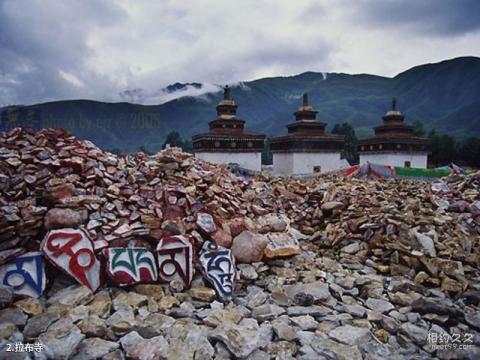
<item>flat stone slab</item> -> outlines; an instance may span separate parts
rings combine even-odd
[[[350,346],[354,345],[358,345],[369,340],[371,338],[371,334],[369,330],[365,328],[358,327],[347,325],[335,328],[327,334],[333,339]]]
[[[286,285],[285,288],[287,294],[289,298],[293,300],[295,296],[300,293],[311,295],[314,299],[315,302],[328,300],[331,296],[328,284],[320,281],[309,283],[303,283],[292,285]]]

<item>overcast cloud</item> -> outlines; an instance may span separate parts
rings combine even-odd
[[[208,0],[179,1],[175,0],[149,1],[132,0],[112,1],[84,0],[0,0],[0,105],[33,103],[61,99],[86,98],[107,101],[121,101],[124,90],[140,89],[145,96],[138,101],[159,103],[159,89],[175,82],[200,82],[208,84],[206,90],[216,89],[212,84],[224,84],[270,76],[298,74],[305,71],[363,73],[392,76],[415,65],[466,55],[480,56],[480,1],[476,0],[360,0],[356,1],[340,0],[240,0],[236,1]]]

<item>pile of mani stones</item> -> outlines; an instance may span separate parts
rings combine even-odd
[[[0,265],[0,283],[14,288],[15,294],[38,297],[47,289],[52,269],[59,269],[93,291],[107,284],[122,286],[155,282],[167,283],[175,291],[182,291],[189,286],[197,267],[214,288],[220,300],[228,300],[232,296],[236,274],[235,259],[249,263],[262,260],[264,254],[270,258],[300,253],[299,241],[290,234],[289,220],[255,204],[255,185],[241,179],[219,166],[198,160],[176,148],[167,149],[156,155],[117,156],[103,151],[88,141],[81,141],[60,129],[43,129],[39,131],[18,128],[8,132],[0,132]],[[251,216],[260,221],[264,221],[276,223],[275,228],[259,234]]]
[[[47,286],[45,257],[54,269],[59,269],[94,292],[108,282],[113,285],[124,286],[146,283],[159,282],[169,284],[173,291],[182,291],[189,287],[195,272],[195,267],[200,268],[203,275],[209,283],[213,285],[219,300],[227,301],[232,298],[235,284],[236,274],[235,261],[231,250],[218,245],[210,241],[205,241],[197,253],[197,243],[191,235],[177,235],[165,236],[159,241],[155,255],[145,247],[110,247],[102,250],[100,259],[95,254],[93,243],[83,229],[56,229],[48,232],[41,244],[41,251],[25,253],[9,261],[0,268],[0,278],[4,285],[11,286],[16,294],[37,297],[41,296]],[[102,275],[106,272],[108,280]]]

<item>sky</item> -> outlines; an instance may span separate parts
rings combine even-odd
[[[364,73],[393,76],[414,66],[462,56],[480,56],[480,0],[293,0],[80,0],[0,0],[0,106],[36,103],[55,100],[83,98],[114,102],[123,100],[149,104],[159,103],[173,97],[161,90],[174,82],[199,82],[205,84],[201,90],[189,87],[182,94],[195,95],[205,91],[216,91],[218,85],[236,83],[264,77],[295,75],[306,71],[327,72]]]

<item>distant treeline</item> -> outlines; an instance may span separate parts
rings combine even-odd
[[[414,121],[413,126],[415,136],[428,137],[430,141],[429,167],[437,167],[447,165],[453,162],[459,165],[477,168],[480,168],[480,137],[472,136],[460,141],[447,134],[438,132],[434,128],[427,133],[422,121]],[[342,157],[348,160],[351,165],[358,164],[359,160],[357,149],[358,140],[354,128],[347,122],[333,126],[332,133],[345,135],[345,144],[342,153]],[[162,149],[168,145],[182,148],[185,152],[192,152],[192,142],[188,140],[184,140],[180,134],[176,131],[172,131],[167,135],[163,144]],[[268,139],[262,155],[262,162],[265,164],[272,164],[272,158]],[[138,150],[148,154],[154,153],[142,145]],[[119,149],[111,149],[110,151],[117,154],[123,152]]]

